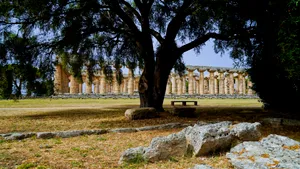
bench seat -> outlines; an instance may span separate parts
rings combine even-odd
[[[171,101],[171,105],[174,106],[176,102],[181,102],[183,106],[184,106],[188,105],[185,103],[189,102],[193,102],[195,106],[199,105],[197,103],[197,101],[186,101],[182,100],[184,101]]]

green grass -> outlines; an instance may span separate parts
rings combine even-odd
[[[16,102],[12,100],[0,100],[0,108],[57,108],[68,108],[72,107],[77,108],[83,107],[84,108],[93,108],[117,106],[131,105],[138,106],[139,104],[139,99],[50,99],[26,99]],[[256,99],[183,99],[186,100],[198,100],[199,106],[221,106],[230,107],[234,106],[243,107],[260,107],[261,103]],[[169,106],[171,100],[184,100],[182,99],[165,99],[164,104],[165,106]]]

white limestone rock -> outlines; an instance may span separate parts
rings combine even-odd
[[[132,163],[133,161],[140,160],[144,160],[143,153],[144,155],[146,147],[135,147],[137,148],[132,148],[128,149],[124,152],[122,154],[119,161],[119,164],[128,163]],[[141,158],[143,159],[138,159]]]
[[[35,133],[13,133],[11,134],[6,137],[4,137],[6,141],[7,140],[23,140],[23,139],[31,137],[35,135]]]
[[[229,158],[233,166],[238,169],[254,169],[258,168],[262,169],[277,168],[288,168],[292,169],[296,168],[300,168],[300,143],[287,137],[272,134],[267,137],[263,139],[259,142],[245,142],[238,145],[231,149],[229,153],[226,154],[226,157]]]
[[[46,139],[53,138],[57,135],[53,132],[38,132],[37,134],[37,138]]]
[[[230,129],[229,128],[232,122],[226,121],[224,122],[223,122],[201,126],[196,125],[186,134],[186,138],[188,146],[189,151],[192,151],[194,156],[206,155],[212,152],[225,149],[230,148],[232,141],[233,143],[234,136],[230,133]]]
[[[253,123],[249,123],[245,122],[244,123],[240,123],[232,126],[231,129],[232,134],[236,136],[239,140],[244,141],[258,141],[260,139],[261,135],[260,130],[261,124],[257,122]]]
[[[257,131],[259,127],[260,123],[246,123],[239,125],[232,125],[232,123],[228,121],[213,124],[205,125],[201,126],[196,124],[197,125],[187,127],[181,131],[177,133],[166,136],[161,137],[157,137],[151,140],[149,147],[143,148],[142,152],[141,149],[132,149],[128,150],[125,154],[134,153],[139,153],[143,152],[142,157],[145,160],[151,162],[168,159],[168,158],[178,156],[194,156],[207,155],[213,152],[221,150],[228,149],[235,143],[238,137],[242,140],[253,139],[252,137],[259,138],[260,133]],[[248,138],[247,133],[249,133],[251,138]],[[146,130],[149,128],[145,128],[141,130]],[[120,158],[123,159],[123,157]]]
[[[114,129],[110,130],[110,132],[117,133],[130,133],[139,131],[135,128],[116,128],[118,129]]]
[[[146,160],[151,162],[168,159],[168,158],[177,156],[181,156],[185,155],[187,149],[186,145],[187,147],[185,136],[185,130],[182,130],[181,132],[161,137],[157,137],[153,139],[152,140],[149,146],[145,151],[144,156]]]
[[[196,165],[192,168],[189,169],[216,169],[208,165],[200,164],[199,166],[198,164]]]
[[[158,114],[155,108],[149,107],[145,108],[141,108],[127,109],[125,112],[125,117],[129,120],[131,120],[146,119],[158,117]]]

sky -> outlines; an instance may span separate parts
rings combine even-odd
[[[214,40],[210,40],[205,44],[207,45],[203,46],[200,54],[196,54],[193,50],[187,51],[189,52],[184,53],[183,58],[186,65],[201,66],[207,66],[226,67],[233,67],[233,60],[229,57],[229,53],[226,53],[221,56],[221,53],[215,54],[213,46],[214,46],[213,41]]]

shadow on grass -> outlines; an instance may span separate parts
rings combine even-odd
[[[178,120],[182,119],[187,121],[194,120],[206,121],[209,120],[215,120],[219,119],[223,121],[226,120],[235,121],[240,120],[244,121],[245,120],[249,121],[250,120],[255,120],[262,117],[268,117],[272,116],[272,114],[265,112],[260,108],[238,107],[197,107],[196,111],[197,117],[195,118],[176,118]],[[23,115],[19,116],[19,118],[39,119],[56,117],[64,119],[70,118],[74,119],[75,118],[87,118],[85,119],[94,118],[109,118],[124,117],[125,110],[129,108],[133,108],[130,106],[125,106],[121,108],[119,107],[108,107],[99,109],[93,108],[95,109],[77,109],[59,110],[43,112],[27,113]],[[157,118],[157,120],[172,118],[175,118],[167,112],[162,112],[160,118]],[[165,108],[166,111],[171,111],[171,106]],[[145,121],[143,120],[136,120],[139,121]]]
[[[33,120],[46,119],[74,120],[74,124],[77,120],[81,120],[98,119],[102,121],[95,124],[90,123],[92,127],[93,126],[102,128],[119,127],[137,127],[149,125],[155,125],[169,123],[177,122],[184,123],[194,123],[198,121],[236,121],[238,122],[243,121],[247,121],[252,122],[256,121],[262,117],[269,116],[269,113],[263,112],[261,108],[229,107],[198,107],[196,111],[197,115],[198,116],[194,118],[180,117],[173,116],[167,112],[160,113],[160,117],[152,119],[137,120],[131,121],[125,120],[124,113],[129,106],[125,108],[112,108],[96,109],[75,109],[55,111],[44,112],[40,112],[33,114],[29,114],[18,117],[21,118]],[[170,111],[171,107],[168,107],[164,110]]]

